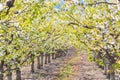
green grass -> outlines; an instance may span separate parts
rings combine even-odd
[[[64,66],[60,69],[60,73],[57,79],[55,80],[70,80],[68,77],[73,74],[73,69],[72,64],[78,59],[77,56],[79,54],[75,54],[77,55],[71,59],[67,62],[65,66]]]
[[[69,64],[65,65],[65,66],[61,68],[60,75],[64,77],[67,77],[72,74],[72,66]]]

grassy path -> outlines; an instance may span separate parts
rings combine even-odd
[[[41,69],[37,69],[36,66],[37,66],[35,63],[35,73],[33,74],[30,73],[30,65],[22,68],[22,80],[59,80],[62,76],[63,78],[64,73],[63,75],[63,72],[61,72],[64,66],[69,67],[65,65],[69,62],[67,61],[71,60],[74,56],[75,50],[74,49],[70,49],[68,52],[68,55],[64,57],[57,58],[56,60],[52,60],[51,63],[44,65],[45,66]],[[67,70],[66,72],[68,72]],[[66,73],[65,74],[66,76]]]
[[[84,53],[82,54],[80,54],[80,55],[73,58],[69,61],[68,61],[67,65],[68,63],[70,65],[72,69],[72,73],[71,74],[64,77],[61,77],[63,78],[59,80],[109,80],[107,79],[106,78],[106,77],[101,69],[97,67],[95,63],[93,62],[89,62],[88,57],[88,55]]]
[[[69,50],[69,52],[68,56],[63,57],[59,58],[56,60],[54,60],[50,63],[44,66],[43,69],[35,69],[35,73],[34,74],[30,74],[27,72],[30,68],[28,67],[26,72],[22,75],[25,75],[23,76],[23,80],[109,80],[107,79],[106,78],[104,74],[103,76],[103,71],[99,68],[98,68],[94,62],[89,62],[88,57],[88,55],[82,52],[80,53],[82,54],[76,55],[75,56],[75,51],[76,50],[73,49]],[[71,54],[73,55],[70,55]]]

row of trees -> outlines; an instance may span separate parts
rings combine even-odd
[[[105,73],[110,80],[119,80],[120,78],[119,76],[120,74],[115,72],[120,70],[120,11],[117,5],[118,4],[110,3],[105,3],[99,2],[97,3],[91,3],[91,5],[84,6],[84,9],[82,6],[82,13],[80,10],[80,15],[74,15],[70,16],[74,21],[77,26],[82,27],[79,30],[79,31],[76,36],[77,36],[81,43],[82,43],[88,47],[89,56],[90,60],[95,61],[99,67],[103,68],[105,72]],[[82,37],[78,36],[80,35],[83,34],[83,36]]]
[[[16,74],[16,80],[21,80],[21,67],[28,63],[31,64],[31,71],[34,72],[34,59],[37,58],[38,60],[38,68],[40,68],[39,64],[40,65],[43,66],[43,57],[44,53],[46,57],[45,63],[47,63],[47,58],[49,63],[50,61],[50,55],[53,54],[52,56],[58,52],[62,52],[67,49],[73,46],[73,45],[76,40],[77,39],[73,37],[76,36],[71,33],[75,33],[74,32],[72,27],[66,27],[67,25],[67,19],[64,14],[63,12],[55,12],[53,5],[54,7],[55,5],[56,4],[52,2],[48,0],[49,1],[41,1],[43,0],[37,1],[37,2],[33,0],[27,1],[20,0],[16,0],[14,3],[14,6],[8,11],[10,12],[6,14],[7,11],[9,7],[8,6],[4,6],[5,8],[0,13],[0,79],[3,80],[4,80],[4,75],[7,75],[8,79],[8,80],[12,80],[12,74],[15,70]],[[40,58],[39,60],[40,55],[42,57],[42,61],[41,63],[39,62]],[[63,21],[63,19],[66,19],[66,21]],[[55,56],[61,56],[59,55],[61,54],[57,55]]]
[[[15,1],[14,6],[10,9],[9,14],[5,15],[8,9],[5,5],[4,8],[0,13],[0,79],[4,80],[3,79],[4,74],[8,76],[8,80],[11,80],[11,73],[16,70],[17,76],[16,80],[21,80],[20,76],[18,75],[21,75],[21,67],[28,63],[31,63],[33,68],[34,61],[35,57],[39,60],[40,55],[42,57],[44,52],[48,57],[51,54],[55,54],[60,51],[63,51],[69,48],[74,46],[76,48],[84,47],[87,48],[90,54],[90,59],[94,60],[96,62],[102,67],[104,67],[105,71],[105,72],[111,80],[115,80],[115,71],[120,68],[120,62],[119,64],[120,56],[120,28],[119,30],[120,22],[120,17],[119,19],[120,12],[117,8],[117,4],[107,3],[101,2],[95,3],[93,2],[97,0],[86,0],[87,5],[77,5],[71,4],[69,7],[68,5],[64,5],[60,10],[56,11],[54,7],[56,4],[56,2],[54,3],[49,0],[48,1],[38,0],[34,0],[26,1],[23,0],[19,0]],[[66,6],[68,7],[68,10],[63,10]],[[34,71],[32,67],[32,72],[35,72]],[[84,44],[85,46],[82,45]]]

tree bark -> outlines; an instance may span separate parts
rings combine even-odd
[[[55,54],[55,59],[58,58],[58,53]]]
[[[40,56],[38,56],[37,59],[37,68],[40,69]]]
[[[47,64],[47,62],[48,54],[45,54],[45,64]]]
[[[7,67],[6,65],[8,73],[7,76],[8,80],[12,80],[12,76],[11,67],[7,65]]]
[[[0,66],[0,80],[3,80],[4,74],[3,76],[4,66],[4,61],[1,61]]]
[[[52,59],[55,59],[55,54],[53,52],[52,57]]]
[[[40,66],[43,67],[43,61],[44,57],[43,59],[44,56],[42,52],[41,55],[41,62]]]
[[[108,69],[108,64],[105,64],[104,67],[104,74],[107,75],[108,71],[107,73]]]
[[[110,79],[110,64],[108,64],[107,67],[107,74],[106,74],[108,79]]]
[[[34,59],[31,64],[31,73],[34,73],[35,72],[34,67]]]
[[[110,67],[110,80],[115,80],[115,74],[114,70],[112,66],[112,65],[111,63],[109,69]]]
[[[16,80],[22,80],[21,77],[21,72],[20,68],[17,68],[16,73]]]
[[[51,59],[49,58],[51,58],[49,53],[48,56],[48,63],[52,62],[51,61]]]

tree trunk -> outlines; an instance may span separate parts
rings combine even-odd
[[[7,65],[6,68],[7,66],[7,72],[8,70],[7,76],[8,80],[12,80],[12,76],[11,67]]]
[[[110,75],[109,68],[109,63],[106,67],[106,74],[108,79],[110,79]]]
[[[40,69],[40,56],[38,56],[37,59],[37,68]]]
[[[107,75],[108,71],[107,73],[108,69],[108,64],[105,64],[104,67],[104,74]]]
[[[115,80],[115,74],[114,70],[112,66],[112,65],[111,63],[109,69],[110,67],[110,80]]]
[[[45,64],[47,64],[47,62],[48,54],[45,54]]]
[[[106,67],[106,75],[109,80],[110,78],[110,64],[107,64]]]
[[[58,58],[58,53],[55,54],[55,59]]]
[[[52,59],[55,59],[55,54],[53,52],[52,57]]]
[[[50,55],[49,53],[48,55],[48,63],[50,63],[51,62]]]
[[[63,53],[60,53],[59,52],[58,57],[61,57]]]
[[[34,59],[31,64],[31,73],[34,73],[35,72],[34,67]]]
[[[43,67],[43,61],[44,57],[43,59],[44,56],[42,52],[41,55],[41,62],[40,66]]]
[[[68,52],[67,48],[64,52],[64,56],[66,56]]]
[[[3,80],[4,74],[3,76],[4,66],[4,61],[1,61],[0,66],[0,80]]]
[[[16,73],[16,80],[22,80],[21,77],[21,72],[20,68],[17,68]]]

